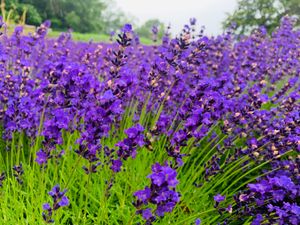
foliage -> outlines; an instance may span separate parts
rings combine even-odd
[[[128,20],[126,15],[122,12],[118,10],[112,12],[110,7],[111,3],[103,0],[87,0],[83,1],[65,0],[5,0],[5,8],[7,12],[11,11],[13,15],[11,17],[15,23],[19,23],[20,19],[25,11],[26,15],[26,23],[30,25],[38,25],[43,21],[51,19],[52,23],[52,27],[56,29],[64,29],[71,28],[75,31],[84,33],[91,32],[104,32],[109,33],[108,28],[115,30],[120,28],[122,24]]]
[[[16,10],[18,14],[19,15],[23,15],[21,14],[25,13],[25,23],[28,24],[37,26],[41,24],[42,23],[42,19],[40,15],[34,6],[33,6],[29,4],[18,4]]]
[[[286,15],[293,16],[297,16],[299,20],[299,16],[300,12],[300,1],[296,0],[238,0],[238,7],[233,13],[228,15],[227,19],[223,23],[224,30],[226,28],[235,27],[237,33],[242,34],[246,34],[255,28],[262,26],[264,26],[270,34],[277,27],[278,27],[282,18]],[[300,24],[300,19],[297,23]]]
[[[101,30],[101,23],[103,20],[101,16],[102,13],[105,8],[103,1],[95,0],[78,1],[66,0],[55,0],[51,1],[45,0],[25,0],[20,2],[22,2],[30,4],[34,6],[40,14],[44,21],[45,20],[54,18],[61,21],[61,27],[53,27],[56,28],[61,28],[72,27],[75,31],[84,32],[94,31]]]
[[[73,11],[71,12],[69,12],[66,16],[65,18],[66,22],[70,28],[75,28],[73,29],[77,30],[77,28],[81,26],[81,18]]]
[[[105,29],[104,31],[108,34],[112,32],[114,32],[120,29],[124,24],[129,23],[133,25],[134,27],[134,22],[135,18],[132,18],[128,15],[127,15],[117,7],[115,2],[113,1],[106,1],[107,11],[106,9],[103,13],[103,22]]]
[[[142,25],[135,30],[140,37],[144,37],[149,39],[153,39],[153,27],[156,27],[158,30],[158,34],[157,32],[158,39],[161,39],[165,31],[165,26],[162,22],[157,19],[151,19],[147,21]]]

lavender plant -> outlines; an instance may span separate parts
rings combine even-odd
[[[150,46],[141,45],[131,25],[127,24],[115,35],[116,43],[82,43],[72,41],[71,33],[63,33],[58,39],[47,39],[47,33],[50,23],[46,22],[39,27],[34,34],[24,35],[22,27],[17,27],[11,37],[3,33],[0,39],[0,170],[4,171],[0,177],[0,224],[41,224],[54,222],[60,224],[285,224],[299,224],[300,163],[299,159],[300,143],[300,62],[300,31],[294,27],[294,21],[286,16],[281,22],[281,26],[269,36],[263,27],[237,40],[230,30],[216,37],[205,36],[204,31],[196,32],[197,21],[192,19],[179,36],[173,39],[167,30],[160,45]],[[48,203],[48,190],[54,186],[49,194],[52,198],[52,204]],[[68,189],[68,198],[65,191],[61,191],[57,184]],[[157,30],[154,26],[152,31],[156,40]]]
[[[69,200],[65,195],[65,194],[67,190],[65,189],[64,191],[60,191],[60,189],[59,185],[57,185],[53,187],[53,189],[49,192],[48,193],[52,198],[53,202],[53,206],[49,206],[51,205],[48,203],[44,203],[43,206],[43,210],[46,211],[42,213],[43,220],[47,223],[52,223],[54,222],[53,218],[52,220],[53,212],[57,210],[62,207],[68,206],[69,204]]]
[[[178,183],[176,176],[177,175],[176,170],[172,169],[167,163],[163,166],[157,163],[152,166],[152,173],[147,177],[151,179],[151,183],[150,187],[146,186],[145,189],[135,192],[134,194],[138,200],[133,204],[137,209],[137,214],[142,214],[143,219],[146,220],[146,224],[150,224],[156,219],[155,215],[160,216],[158,217],[163,217],[166,212],[172,212],[175,206],[180,200],[180,193],[176,192],[176,187]],[[156,205],[154,212],[151,208],[142,209],[143,205],[149,207],[150,204]]]

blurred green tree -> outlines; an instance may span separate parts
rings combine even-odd
[[[19,15],[23,15],[25,12],[25,21],[22,22],[26,22],[24,23],[37,26],[40,25],[42,23],[42,19],[40,15],[34,6],[33,6],[29,4],[17,4],[16,11],[18,14]]]
[[[76,30],[81,26],[81,20],[79,16],[73,11],[71,12],[69,12],[66,16],[65,21],[66,19],[66,24],[70,27]]]
[[[1,10],[1,14],[6,14],[5,18],[9,15],[9,20],[15,23],[24,23],[32,25],[37,25],[46,20],[51,20],[52,24],[51,27],[57,30],[64,30],[71,27],[75,32],[87,33],[102,32],[109,33],[117,30],[127,23],[130,23],[134,25],[135,18],[128,16],[117,7],[114,0],[1,0],[2,4]],[[157,26],[159,31],[158,35],[159,39],[163,34],[164,24],[156,19],[148,21],[141,26],[137,30],[141,37],[151,38],[152,34],[151,30],[153,25]]]
[[[141,37],[146,37],[144,38],[152,39],[153,37],[153,27],[155,27],[159,30],[158,31],[157,35],[158,39],[161,39],[164,33],[165,27],[164,23],[157,19],[152,19],[148,20],[142,25],[136,29],[135,30],[137,34]]]
[[[298,17],[298,26],[300,23],[299,19],[300,11],[300,0],[238,0],[238,7],[232,14],[228,14],[226,19],[223,23],[223,28],[226,29],[232,26],[236,27],[236,34],[248,34],[251,30],[260,26],[264,26],[270,34],[278,26],[282,17],[286,15]]]
[[[104,10],[106,9],[106,5],[104,1],[100,0],[36,0],[19,0],[20,3],[30,4],[35,7],[41,16],[43,20],[49,19],[55,21],[52,25],[53,28],[64,29],[69,27],[76,31],[81,32],[94,32],[103,30],[103,19],[102,15]]]

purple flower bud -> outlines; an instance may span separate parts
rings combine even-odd
[[[153,27],[152,25],[152,33],[155,35],[159,34],[158,33],[158,28],[155,24]]]
[[[195,25],[197,21],[196,18],[190,18],[190,25],[193,26]]]
[[[126,33],[127,32],[132,32],[132,25],[130,24],[125,24],[123,28],[122,27],[122,31]]]
[[[142,211],[142,215],[145,220],[148,220],[153,217],[153,216],[152,212],[150,208],[148,208]]]
[[[58,203],[58,205],[62,207],[70,205],[69,204],[69,199],[65,196],[64,195]]]
[[[121,169],[122,163],[123,162],[119,159],[115,160],[112,160],[112,164],[111,169],[115,172],[119,172]]]
[[[47,163],[48,157],[48,155],[42,150],[41,150],[37,152],[36,155],[37,157],[35,161],[39,164],[41,165]]]
[[[147,177],[151,179],[151,184],[150,188],[146,186],[144,190],[140,190],[134,193],[134,196],[136,196],[137,200],[134,204],[137,209],[141,207],[143,205],[148,205],[149,203],[156,204],[156,210],[152,211],[156,215],[160,217],[164,216],[164,214],[168,212],[172,212],[175,206],[180,200],[180,194],[175,191],[176,186],[178,182],[176,178],[177,174],[175,170],[170,167],[167,163],[163,166],[156,162],[152,167],[152,173]],[[149,220],[150,216],[148,211],[146,216]],[[139,210],[137,210],[138,214]]]
[[[195,225],[200,225],[201,223],[201,221],[198,217],[195,221]]]
[[[43,204],[43,210],[47,211],[45,212],[43,212],[42,215],[44,221],[48,223],[51,223],[55,221],[52,219],[53,213],[61,207],[68,206],[69,204],[69,199],[65,196],[66,190],[67,192],[66,188],[63,192],[60,192],[60,188],[59,185],[55,185],[52,189],[52,190],[47,193],[52,197],[53,201],[53,206],[51,207],[49,203],[47,203]]]
[[[223,196],[219,194],[218,194],[214,196],[214,201],[218,203],[219,203],[225,200],[225,196]]]
[[[47,210],[47,211],[51,209],[51,207],[49,203],[45,203],[44,205],[43,203],[43,210]]]
[[[144,202],[144,201],[148,200],[151,196],[151,189],[148,187],[147,187],[143,190],[141,190],[134,193],[134,197],[135,196],[140,200]]]

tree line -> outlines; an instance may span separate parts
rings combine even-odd
[[[98,33],[100,32],[109,33],[120,28],[124,23],[134,23],[135,21],[123,12],[114,8],[114,2],[111,0],[1,0],[1,15],[12,22],[33,25],[38,25],[47,20],[51,20],[51,28],[59,30],[64,30],[71,28],[75,31],[83,33]],[[293,16],[298,19],[297,24],[300,25],[300,0],[237,0],[237,7],[235,11],[227,16],[223,23],[223,29],[234,28],[235,34],[247,34],[255,28],[262,26],[270,33],[278,26],[282,17],[286,15]],[[158,27],[158,39],[162,36],[166,25],[157,19],[150,19],[140,26],[136,28],[136,32],[142,37],[151,38],[153,34],[153,26]]]
[[[281,19],[285,16],[295,17],[296,22],[295,26],[300,25],[300,0],[238,0],[236,10],[232,13],[227,15],[227,17],[223,23],[223,28],[225,29],[233,27],[236,34],[248,34],[252,30],[261,26],[264,26],[269,34],[273,32],[275,28],[279,26]]]
[[[108,1],[98,0],[1,0],[5,7],[6,16],[10,21],[18,23],[22,18],[26,24],[34,25],[38,25],[47,20],[51,20],[52,28],[57,29],[64,29],[71,28],[76,31],[84,33],[87,32],[96,32],[103,31],[109,22],[104,16],[104,12],[108,9]],[[122,17],[121,14],[114,17]],[[112,21],[115,23],[118,21]]]
[[[134,23],[135,19],[130,17],[120,10],[116,8],[113,1],[109,0],[1,0],[1,16],[13,23],[20,24],[25,24],[39,26],[44,20],[51,20],[51,28],[58,30],[65,30],[70,28],[76,32],[85,33],[109,33],[120,28],[126,23]],[[151,30],[152,26],[156,26],[161,30],[159,34],[161,37],[161,32],[164,28],[163,23],[157,19],[152,19],[147,21],[136,29],[136,30],[142,37],[151,38]]]

